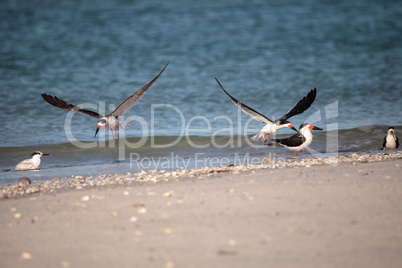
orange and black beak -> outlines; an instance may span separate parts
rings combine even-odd
[[[309,126],[309,129],[312,130],[324,130],[320,128],[319,127],[313,126],[312,126],[313,125]]]
[[[288,127],[293,130],[297,132],[299,131],[291,125],[288,126]]]
[[[99,130],[101,127],[99,124],[98,126],[95,133],[94,138],[95,138],[97,134],[99,131]]]

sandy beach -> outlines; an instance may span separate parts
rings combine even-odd
[[[155,268],[402,268],[402,149],[396,145],[402,141],[402,1],[260,1],[178,1],[101,1],[85,0],[75,1],[7,0],[0,3],[0,268]]]
[[[330,165],[307,165],[282,168],[252,169],[242,172],[225,169],[193,176],[166,176],[164,180],[128,183],[124,180],[111,185],[78,187],[50,192],[45,191],[0,199],[0,226],[2,242],[0,246],[1,267],[269,267],[400,267],[402,260],[402,158],[371,162],[363,161],[343,162],[334,167]]]

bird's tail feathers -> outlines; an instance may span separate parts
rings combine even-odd
[[[259,141],[263,139],[264,139],[265,135],[265,134],[264,132],[260,132],[258,133],[251,138],[253,141]]]

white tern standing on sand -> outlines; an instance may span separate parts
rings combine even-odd
[[[12,167],[11,171],[22,171],[39,170],[39,167],[41,163],[41,156],[46,156],[50,154],[45,154],[39,151],[36,151],[31,154],[32,157],[33,158],[24,160],[19,163],[13,168]]]

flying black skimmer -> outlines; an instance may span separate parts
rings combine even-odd
[[[13,168],[9,171],[23,171],[38,170],[41,163],[41,156],[46,156],[50,154],[45,154],[39,151],[36,151],[31,154],[32,157],[33,158],[24,160],[19,163]]]
[[[284,115],[280,117],[274,121],[270,119],[231,96],[223,87],[216,77],[215,79],[221,88],[230,98],[234,104],[241,108],[243,112],[251,117],[256,120],[266,124],[259,133],[252,137],[252,139],[257,141],[263,138],[265,143],[268,139],[269,135],[274,133],[280,129],[287,127],[296,131],[297,131],[287,119],[291,117],[302,113],[310,107],[314,101],[316,97],[316,88],[312,89],[305,97],[298,102]]]
[[[131,108],[139,103],[143,96],[146,92],[159,77],[163,72],[169,63],[169,61],[159,74],[151,81],[142,88],[129,97],[113,111],[113,112],[106,116],[104,116],[96,112],[90,110],[82,109],[80,106],[72,104],[62,100],[55,96],[48,95],[44,93],[41,95],[45,101],[54,106],[59,108],[64,109],[69,111],[82,113],[99,119],[97,128],[94,136],[95,138],[101,127],[111,130],[113,138],[114,140],[113,130],[116,130],[119,139],[119,128],[124,129],[129,126],[133,122],[125,122],[123,121],[119,122],[118,117],[126,114]]]
[[[394,150],[398,148],[399,146],[399,141],[395,134],[395,130],[394,127],[389,127],[388,131],[387,132],[387,136],[385,136],[383,142],[383,146],[382,150]]]
[[[300,155],[302,156],[302,150],[306,149],[312,142],[313,136],[311,132],[311,130],[322,130],[322,129],[315,126],[313,126],[307,123],[303,123],[299,128],[299,133],[287,138],[279,139],[271,139],[275,142],[290,150],[294,150],[294,154],[296,157],[296,151],[300,151]]]

